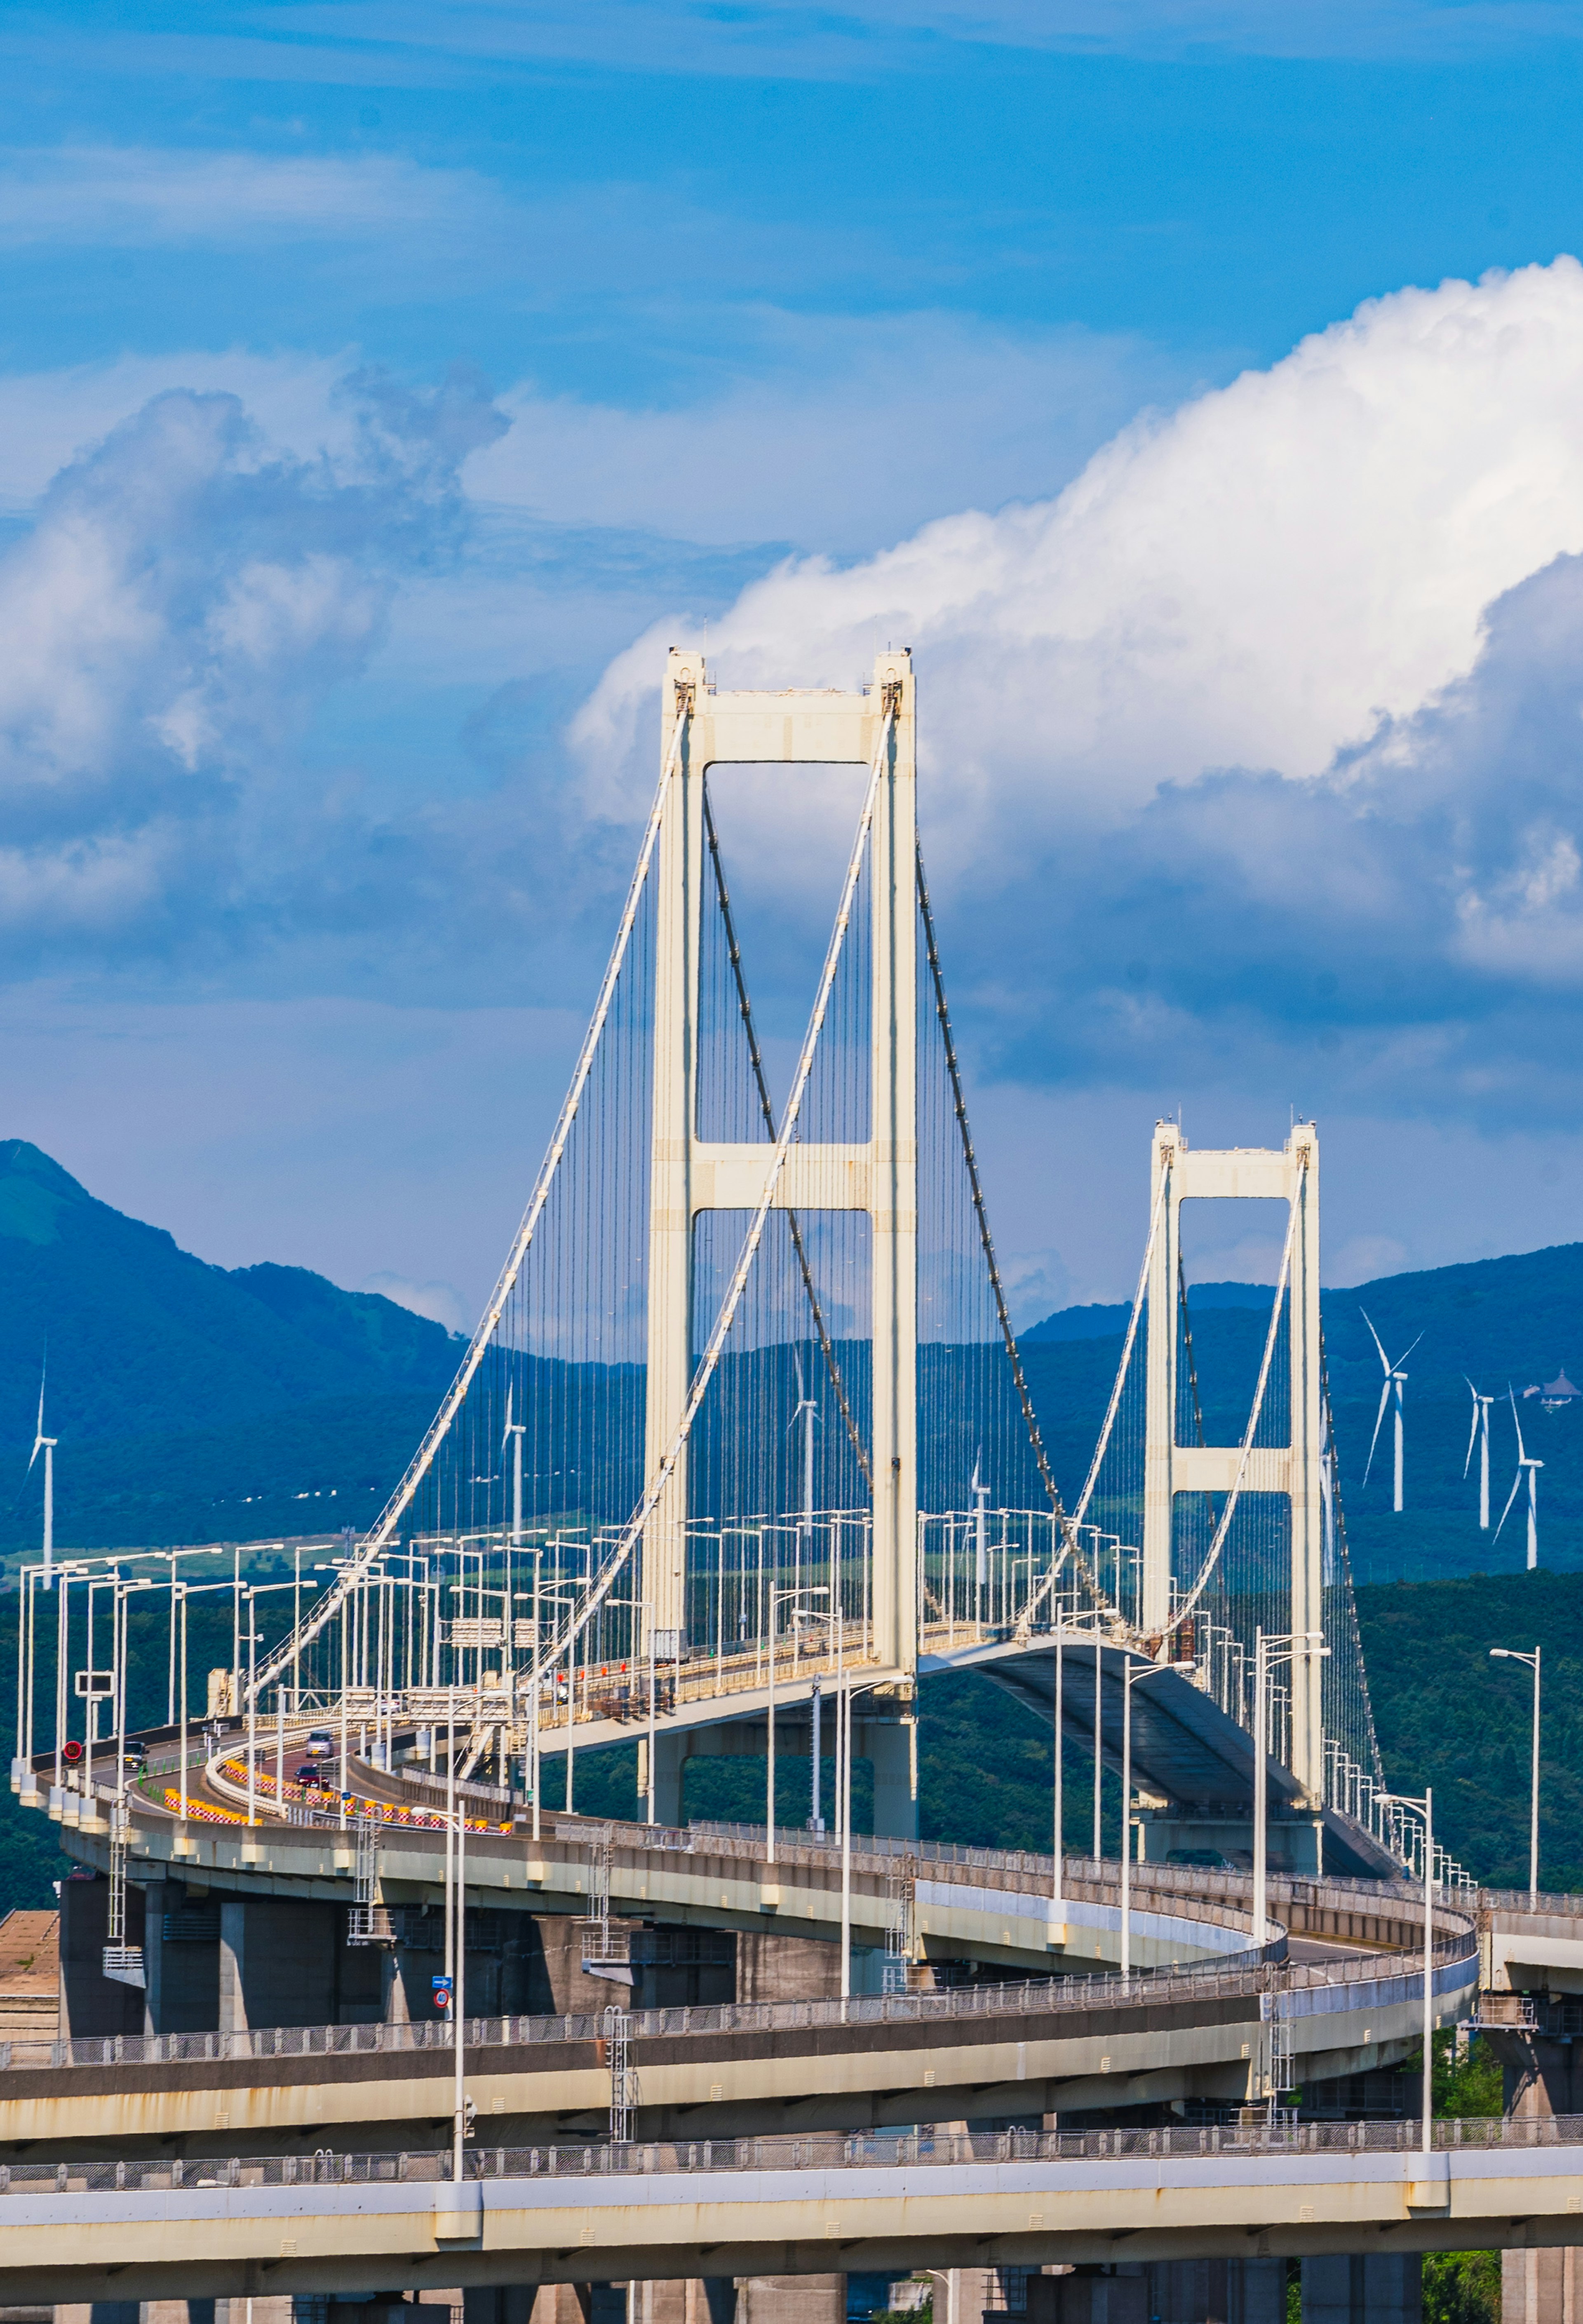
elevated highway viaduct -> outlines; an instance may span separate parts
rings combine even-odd
[[[771,1866],[763,1833],[677,1831],[561,1819],[537,1842],[516,1830],[468,1834],[468,1901],[529,1940],[553,2010],[468,2009],[468,2087],[483,2138],[513,2143],[603,2133],[612,2100],[600,2013],[611,2003],[630,2010],[640,2135],[695,2136],[1097,2115],[1118,2119],[1263,2098],[1284,2055],[1290,2080],[1329,2080],[1396,2063],[1422,2029],[1422,1899],[1372,1881],[1273,1880],[1270,1923],[1256,1944],[1244,1875],[1172,1865],[1133,1867],[1129,1914],[1134,1978],[1116,1978],[1121,1910],[1118,1867],[1067,1859],[1057,1903],[1051,1860],[994,1851],[855,1841],[845,1876],[838,1849],[782,1834]],[[0,2153],[290,2153],[321,2144],[399,2149],[428,2144],[451,2107],[449,2029],[410,2008],[439,1960],[445,1834],[411,1821],[381,1827],[376,1912],[391,1941],[361,1952],[386,1973],[360,2024],[325,2026],[301,2003],[325,1988],[325,1960],[344,1960],[355,1838],[332,1822],[240,1824],[223,1760],[209,1769],[216,1822],[134,1818],[148,1989],[108,1987],[120,2023],[84,2030],[49,2059],[15,2050],[0,2079]],[[1441,2024],[1470,2014],[1481,1964],[1475,1915],[1450,1902],[1439,1911],[1435,2008]],[[878,1956],[888,1941],[911,1990],[835,1997],[843,1890],[855,1939]],[[719,2000],[653,2006],[702,1945],[723,1950],[713,1968]],[[107,1819],[82,1812],[62,1837],[85,1870],[108,1868]],[[102,1907],[106,1881],[64,1884],[75,1914]],[[215,1999],[206,2024],[192,2022],[201,1945]],[[104,1994],[88,1921],[84,1986]],[[492,1982],[470,1947],[468,1991],[486,1997]],[[977,1973],[965,1986],[940,1982],[943,1961]]]
[[[318,2166],[254,2160],[194,2170],[133,2163],[10,2170],[0,2195],[0,2301],[280,2299],[299,2292],[366,2295],[396,2280],[418,2290],[548,2286],[566,2282],[828,2277],[828,2271],[1116,2269],[1187,2259],[1393,2255],[1469,2248],[1556,2251],[1583,2244],[1583,2121],[1571,2120],[1540,2139],[1501,2121],[1440,2124],[1433,2151],[1419,2151],[1415,2125],[1329,2125],[1238,2137],[1209,2129],[919,2140],[782,2139],[721,2145],[483,2151],[458,2181],[444,2154],[320,2158]]]
[[[1069,1859],[1058,1904],[1048,1858],[895,1842],[854,1841],[850,1877],[851,1930],[875,1967],[903,1925],[909,1992],[834,1997],[843,1886],[838,1849],[782,1834],[771,1866],[762,1831],[676,1831],[557,1817],[537,1843],[522,1827],[468,1832],[468,1907],[476,1923],[521,1932],[554,2007],[478,2016],[492,1990],[489,1941],[470,1940],[467,2083],[483,2156],[523,2147],[607,2155],[611,2082],[599,2014],[612,2001],[631,2011],[639,2143],[695,2153],[735,2138],[1059,2120],[1168,2128],[1194,2107],[1229,2111],[1258,2094],[1277,2037],[1304,2083],[1400,2063],[1415,2045],[1422,2010],[1420,1895],[1377,1882],[1272,1877],[1265,1942],[1255,1945],[1247,1876],[1221,1868],[1150,1864],[1132,1868],[1133,1987],[1120,1990],[1118,1868]],[[104,1980],[97,1959],[110,1862],[109,1802],[81,1795],[61,1837],[86,1877],[62,1884],[84,1937],[76,1990],[110,2006],[96,2030],[78,2010],[53,2056],[14,2054],[0,2074],[0,2153],[20,2189],[40,2154],[70,2180],[118,2169],[127,2181],[215,2158],[207,2176],[306,2170],[317,2152],[364,2153],[369,2172],[408,2171],[446,2135],[453,2060],[441,2025],[409,2023],[434,1959],[444,1881],[443,1833],[400,1815],[396,1784],[376,1769],[355,1770],[354,1796],[382,1803],[373,1909],[396,1943],[348,1948],[357,1836],[333,1818],[241,1821],[235,1771],[222,1756],[192,1776],[208,1813],[181,1823],[151,1798],[133,1814],[129,1906],[145,1946],[146,1991]],[[1438,1915],[1437,2021],[1467,2018],[1482,1983],[1505,1995],[1511,2089],[1532,2124],[1557,2111],[1560,2084],[1530,2072],[1538,2031],[1522,2022],[1524,1985],[1583,1993],[1583,1924],[1571,1900],[1448,1895]],[[579,2231],[553,2272],[446,2236],[435,2264],[450,2287],[608,2281],[623,2268],[647,2283],[747,2274],[759,2259],[805,2290],[771,2324],[834,2324],[839,2272],[902,2264],[923,2246],[874,2236],[711,2240],[625,2257]],[[372,2273],[412,2291],[440,2278],[397,2237]],[[364,1979],[331,2027],[304,2000],[335,1989],[352,1962]],[[1021,2267],[986,2229],[973,2267]],[[704,1988],[721,1997],[656,2007],[669,1980]],[[252,2297],[286,2296],[293,2283],[259,2273]],[[318,2293],[346,2282],[324,2261]],[[473,2324],[515,2324],[483,2309]]]
[[[639,2080],[632,2133],[640,2139],[734,2137],[765,2131],[837,2129],[1171,2109],[1190,2099],[1236,2107],[1272,2089],[1273,2037],[1284,2034],[1293,2082],[1334,2078],[1407,2052],[1422,2024],[1422,1968],[1410,1953],[1335,1951],[1328,1960],[855,1997],[851,1999],[641,2010],[629,2016],[629,2063]],[[452,2104],[454,2054],[446,2025],[255,2029],[242,2033],[76,2041],[60,2062],[16,2059],[0,2076],[0,2155],[303,2153],[322,2145],[417,2148],[443,2135]],[[466,2082],[482,2142],[510,2144],[607,2135],[612,2095],[605,2023],[597,2015],[471,2021],[465,2052]],[[1470,2013],[1478,1978],[1477,1940],[1470,1918],[1444,1914],[1435,1971],[1436,2019],[1448,2024]]]

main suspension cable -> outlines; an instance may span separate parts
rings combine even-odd
[[[1098,1602],[1101,1595],[1098,1582],[1082,1556],[1074,1527],[1068,1517],[1045,1451],[1010,1320],[996,1257],[971,1137],[945,991],[920,841],[916,856],[916,887],[935,1005],[972,1203],[1001,1333],[1037,1468],[1066,1549]],[[1061,1563],[1059,1559],[1045,1583],[1052,1582]]]

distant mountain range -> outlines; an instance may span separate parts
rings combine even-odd
[[[25,1473],[46,1355],[48,1432],[57,1437],[57,1534],[63,1543],[89,1545],[326,1530],[366,1517],[405,1459],[454,1372],[463,1343],[441,1326],[378,1296],[347,1292],[308,1269],[268,1264],[227,1271],[182,1251],[170,1235],[104,1204],[34,1145],[14,1139],[0,1146],[0,1550],[38,1540],[41,1471]]]
[[[0,1145],[0,1554],[38,1542],[41,1478],[26,1471],[47,1341],[49,1431],[57,1437],[57,1535],[78,1546],[274,1536],[366,1524],[401,1471],[455,1371],[464,1343],[441,1326],[377,1296],[347,1292],[307,1269],[268,1264],[227,1271],[181,1250],[170,1235],[103,1204],[36,1147],[16,1139]],[[1549,1412],[1522,1390],[1566,1370],[1583,1382],[1583,1243],[1401,1276],[1323,1295],[1322,1308],[1348,1531],[1359,1579],[1512,1572],[1523,1564],[1522,1510],[1516,1508],[1498,1543],[1477,1530],[1474,1484],[1461,1478],[1471,1406],[1464,1374],[1500,1398],[1514,1385],[1527,1448],[1540,1457],[1541,1555],[1545,1565],[1583,1565],[1583,1403]],[[1070,1497],[1080,1489],[1121,1347],[1128,1309],[1118,1304],[1062,1309],[1022,1335],[1028,1379],[1058,1478]],[[1264,1342],[1271,1286],[1229,1282],[1194,1286],[1188,1293],[1196,1363],[1210,1440],[1238,1440]],[[1422,1334],[1407,1364],[1407,1509],[1391,1512],[1388,1422],[1367,1486],[1362,1480],[1383,1375],[1361,1311],[1367,1310],[1394,1359]],[[1515,1433],[1509,1404],[1492,1412],[1492,1486],[1497,1517],[1514,1471]]]
[[[1349,1537],[1359,1579],[1422,1578],[1516,1571],[1526,1554],[1521,1508],[1514,1508],[1497,1544],[1492,1536],[1515,1471],[1516,1426],[1506,1390],[1513,1389],[1526,1449],[1545,1462],[1539,1478],[1541,1562],[1548,1565],[1583,1565],[1583,1398],[1555,1411],[1523,1392],[1568,1372],[1583,1385],[1583,1242],[1391,1277],[1321,1294],[1321,1313]],[[1128,1305],[1071,1307],[1050,1315],[1021,1336],[1035,1406],[1067,1490],[1078,1491],[1120,1352]],[[1190,1286],[1187,1300],[1210,1441],[1237,1442],[1246,1420],[1267,1324],[1273,1286],[1219,1282]],[[1406,1506],[1399,1517],[1391,1508],[1390,1420],[1386,1419],[1367,1484],[1363,1480],[1384,1378],[1365,1313],[1394,1361],[1417,1341],[1405,1366]],[[1468,1380],[1500,1399],[1491,1411],[1492,1532],[1477,1528],[1476,1473],[1463,1480],[1472,1407]]]

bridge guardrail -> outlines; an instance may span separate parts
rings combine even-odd
[[[1210,1964],[1137,1973],[1125,1980],[1116,1974],[829,1999],[692,2005],[632,2012],[629,2027],[631,2041],[726,2034],[1082,2013],[1098,2008],[1149,2007],[1379,1983],[1384,1977],[1415,1987],[1422,1978],[1413,1957],[1361,1953],[1355,1959],[1228,1969]],[[443,2020],[413,2023],[283,2027],[146,2036],[115,2035],[44,2043],[0,2043],[0,2069],[171,2063],[449,2049],[453,2029]],[[602,2012],[467,2019],[467,2049],[594,2042],[605,2034]],[[1433,1951],[1436,1973],[1477,1961],[1477,1936],[1470,1930],[1440,1940]]]
[[[1413,2153],[1421,2151],[1421,2125],[1411,2119],[1355,2123],[1236,2124],[1079,2132],[1006,2131],[975,2134],[921,2130],[888,2137],[870,2134],[815,2133],[687,2142],[580,2143],[528,2147],[474,2147],[465,2153],[465,2173],[472,2180],[663,2175],[715,2172],[759,2172],[933,2167],[1032,2161],[1169,2160],[1303,2153]],[[160,2191],[180,2189],[451,2181],[453,2153],[447,2148],[388,2153],[340,2153],[324,2148],[313,2155],[0,2164],[0,2198],[6,2193]],[[1523,2119],[1448,2118],[1431,2125],[1434,2152],[1583,2148],[1583,2116]]]
[[[914,1858],[920,1863],[954,1865],[1050,1886],[1055,1873],[1053,1856],[946,1842],[853,1834],[851,1853],[884,1858]],[[1383,1904],[1422,1911],[1422,1885],[1412,1880],[1388,1881],[1337,1875],[1308,1876],[1271,1872],[1265,1884],[1269,1901],[1346,1904]],[[1133,1864],[1129,1877],[1135,1892],[1148,1889],[1173,1895],[1223,1899],[1229,1892],[1252,1897],[1252,1873],[1235,1867],[1205,1868],[1147,1861]],[[719,1838],[756,1860],[767,1852],[764,1826],[695,1821],[686,1828],[694,1845]],[[803,1831],[785,1830],[777,1833],[777,1861],[823,1862],[840,1853],[841,1841],[831,1835],[820,1839]],[[1064,1855],[1063,1883],[1116,1886],[1117,1859]],[[1456,1892],[1440,1894],[1436,1908],[1471,1913],[1481,1901],[1505,1904],[1514,1897],[1527,1909],[1527,1892]],[[636,1822],[608,1827],[622,1844],[640,1845],[654,1827]],[[1583,1895],[1550,1900],[1562,1910],[1583,1917]]]

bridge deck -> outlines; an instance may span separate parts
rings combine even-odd
[[[631,2013],[630,2061],[640,2078],[636,2125],[642,2137],[731,2136],[794,2126],[812,2130],[1152,2104],[1187,2095],[1238,2103],[1257,2093],[1270,2007],[1279,2007],[1306,2078],[1356,2070],[1409,2048],[1422,2029],[1422,1971],[1399,1953],[1274,1970],[1259,1968],[818,2001],[681,2007]],[[69,2061],[14,2064],[0,2076],[0,2153],[47,2144],[55,2156],[129,2153],[143,2143],[215,2152],[217,2116],[230,2151],[289,2150],[328,2137],[392,2147],[432,2132],[450,2109],[451,2028],[431,2023],[416,2026],[263,2029],[253,2034],[75,2043]],[[598,2015],[471,2022],[466,2084],[487,2140],[513,2142],[606,2130],[611,2091]],[[1477,1938],[1466,1923],[1446,1941],[1436,1972],[1437,2017],[1443,2024],[1467,2014],[1478,1978]]]
[[[811,2138],[475,2152],[461,2183],[447,2181],[446,2154],[265,2159],[190,2165],[13,2168],[0,2199],[0,2297],[5,2303],[375,2290],[397,2274],[412,2290],[483,2283],[851,2271],[1358,2251],[1360,2243],[1407,2251],[1583,2243],[1583,2119],[1545,2123],[1439,2123],[1432,2153],[1419,2152],[1413,2125],[1313,2125],[1273,2135],[1176,2130],[881,2140]]]

